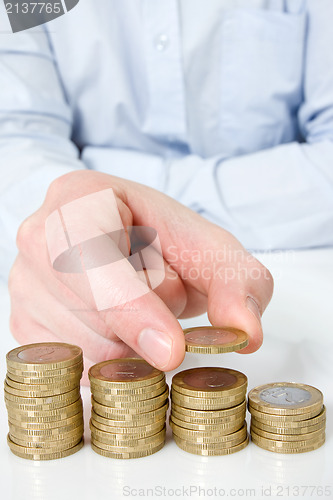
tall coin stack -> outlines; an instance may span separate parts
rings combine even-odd
[[[171,397],[172,401],[171,413],[169,422],[172,429],[175,442],[179,447],[188,452],[200,455],[224,455],[233,453],[246,447],[248,443],[247,427],[245,423],[247,378],[244,374],[235,370],[217,367],[203,367],[186,370],[178,373],[172,379]]]
[[[92,411],[90,423],[91,435],[91,445],[94,451],[106,457],[124,459],[137,458],[151,455],[164,447],[166,430],[165,425],[166,414],[168,407],[168,396],[169,392],[164,373],[154,368],[142,359],[134,358],[122,358],[99,363],[90,368],[89,374],[92,396]]]
[[[303,384],[282,382],[263,385],[251,390],[248,397],[248,407],[251,414],[251,440],[260,447],[270,451],[281,453],[300,453],[315,450],[324,444],[325,440],[326,408],[323,404],[323,395],[319,390],[311,386]]]
[[[83,446],[83,411],[80,393],[80,381],[83,369],[83,362],[82,351],[79,347],[69,344],[52,342],[32,344],[19,347],[9,352],[6,357],[7,365],[7,373],[4,385],[5,401],[8,413],[9,432],[7,438],[8,444],[12,452],[19,457],[35,460],[47,460],[60,458],[73,454]]]

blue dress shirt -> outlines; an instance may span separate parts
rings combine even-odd
[[[85,168],[104,172],[146,184],[167,194],[233,233],[247,248],[260,250],[333,246],[333,0],[80,0],[79,4],[67,14],[40,27],[12,35],[4,7],[0,1],[0,194],[0,274],[6,275],[15,254],[15,235],[21,221],[39,207],[52,180],[69,171]]]

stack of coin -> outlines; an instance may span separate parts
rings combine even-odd
[[[280,453],[300,453],[315,450],[324,444],[325,440],[326,408],[323,404],[323,395],[319,390],[311,386],[303,384],[282,382],[263,385],[251,390],[248,397],[248,407],[251,414],[251,438],[254,443],[267,450]]]
[[[150,455],[161,449],[165,442],[165,423],[169,392],[164,373],[154,368],[142,359],[134,358],[122,358],[99,363],[90,368],[89,373],[92,396],[92,411],[90,423],[92,448],[95,452],[107,457],[124,459],[137,458]]]
[[[177,445],[184,450],[199,455],[223,455],[230,454],[245,448],[248,443],[247,427],[245,423],[247,378],[244,374],[235,370],[217,367],[203,367],[190,369],[177,373],[172,380],[171,398],[172,400],[171,413],[169,422],[173,432],[173,436]]]
[[[83,411],[80,393],[80,381],[83,369],[82,351],[79,347],[68,344],[51,342],[26,345],[10,351],[7,355],[7,373],[4,386],[5,401],[8,413],[9,432],[7,438],[8,444],[12,452],[19,457],[35,460],[47,460],[60,458],[73,454],[83,446]]]

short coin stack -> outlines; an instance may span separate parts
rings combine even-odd
[[[169,423],[172,429],[175,442],[179,447],[188,452],[200,455],[223,455],[230,454],[245,448],[248,443],[247,427],[245,423],[247,378],[244,374],[235,370],[217,367],[200,367],[186,370],[178,373],[173,377],[171,395],[172,403],[170,419]]]
[[[311,386],[303,384],[282,382],[263,385],[251,390],[248,397],[248,407],[251,414],[251,438],[254,443],[267,450],[280,453],[300,453],[315,450],[324,444],[325,440],[326,408],[323,404],[323,395],[319,390]]]
[[[169,392],[164,373],[154,368],[142,359],[134,358],[122,358],[99,363],[90,368],[89,374],[92,396],[92,411],[90,423],[91,435],[91,445],[94,451],[106,457],[124,459],[137,458],[151,455],[164,447],[166,430],[165,426],[166,412],[168,408],[168,396]]]
[[[52,342],[26,345],[10,351],[7,355],[7,374],[4,386],[5,401],[8,413],[9,432],[7,438],[8,444],[12,452],[19,457],[35,460],[47,460],[60,458],[73,454],[83,446],[83,415],[82,402],[80,394],[80,381],[83,369],[83,362],[82,351],[79,347],[69,344]]]

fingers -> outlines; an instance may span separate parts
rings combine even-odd
[[[158,228],[165,259],[170,263],[184,281],[198,292],[192,295],[192,300],[198,300],[197,307],[200,311],[201,304],[200,295],[208,297],[208,313],[210,321],[214,324],[220,326],[232,326],[245,330],[250,336],[249,346],[241,352],[253,352],[261,345],[263,332],[260,318],[271,297],[273,289],[273,281],[271,275],[257,260],[250,256],[238,241],[231,234],[174,202],[174,211],[170,209],[171,203],[169,199],[151,191],[148,192],[148,188],[135,186],[136,191],[142,191],[142,198],[138,196],[128,196],[129,205],[133,213],[138,214],[135,220],[141,223],[145,221]],[[141,203],[140,211],[138,205],[140,199],[145,199],[157,207],[156,211],[151,211],[148,203]],[[189,299],[186,308],[181,314],[192,313],[194,304]]]
[[[96,269],[90,283],[96,294],[95,299],[101,310],[94,310],[87,314],[94,327],[91,328],[74,316],[67,306],[56,299],[45,288],[34,271],[23,265],[22,261],[17,263],[16,274],[12,279],[16,286],[16,291],[12,285],[12,292],[23,309],[29,311],[29,315],[36,318],[46,328],[62,339],[80,345],[89,359],[97,361],[130,355],[134,351],[152,364],[163,370],[173,369],[179,365],[183,359],[185,351],[183,332],[177,320],[163,301],[142,282],[132,266],[126,260],[112,268],[105,267]],[[19,275],[24,286],[18,286]],[[23,300],[28,301],[23,308]],[[96,335],[95,327],[100,335]],[[73,294],[70,299],[76,299]],[[103,309],[107,305],[111,307]]]
[[[180,326],[175,317],[165,303],[149,288],[148,283],[143,281],[145,273],[138,273],[126,259],[122,259],[103,266],[87,270],[83,278],[88,280],[85,284],[89,286],[98,315],[106,327],[104,332],[109,336],[111,331],[151,364],[163,370],[170,370],[175,368],[182,362],[185,352],[184,337]],[[163,292],[165,297],[169,297],[168,302],[174,308],[183,309],[185,300],[182,284],[179,280],[171,281],[166,274],[164,281],[164,287],[169,289]],[[71,281],[72,276],[66,275],[66,285],[76,292],[83,301],[87,303],[87,290],[83,287],[74,287]],[[152,272],[148,278],[152,279]],[[172,291],[176,293],[172,296]]]
[[[208,299],[206,294],[202,293],[197,290],[192,286],[185,282],[184,285],[187,297],[187,301],[186,306],[182,312],[178,317],[182,319],[194,317],[205,313],[207,310]]]
[[[119,199],[111,188],[89,193],[91,187],[88,182],[78,198],[57,203],[56,194],[66,190],[55,187],[52,210],[47,213],[46,236],[40,222],[24,226],[18,239],[18,245],[26,260],[31,262],[43,285],[40,290],[40,296],[47,290],[54,301],[51,310],[49,300],[40,319],[45,328],[61,336],[76,338],[79,345],[84,339],[87,356],[92,360],[102,353],[111,356],[124,351],[126,345],[153,365],[165,371],[175,369],[184,358],[185,349],[183,332],[174,315],[188,316],[203,312],[208,299],[208,312],[211,323],[220,326],[232,326],[248,331],[251,344],[241,352],[253,352],[262,342],[261,316],[271,297],[273,286],[271,277],[257,260],[247,260],[248,254],[237,240],[230,234],[160,193],[140,185],[118,180],[120,187],[127,194]],[[145,226],[149,229],[156,228],[165,259],[172,267],[164,264],[158,238],[147,248],[143,244],[128,255],[129,232],[125,220],[128,225]],[[238,269],[238,264],[243,265],[247,275]],[[152,264],[152,270],[146,264],[146,257]]]
[[[162,370],[167,371],[176,368],[183,360],[185,353],[185,345],[183,332],[177,320],[163,301],[133,274],[128,276],[123,274],[123,279],[126,283],[126,287],[119,287],[117,279],[112,287],[113,297],[124,299],[130,290],[129,296],[132,297],[133,291],[140,291],[132,301],[123,300],[119,306],[112,307],[105,311],[100,311],[105,323],[110,326],[117,335],[121,339],[151,364]]]
[[[164,370],[170,370],[179,365],[183,358],[185,350],[183,333],[176,319],[166,305],[150,288],[155,288],[164,281],[164,291],[166,296],[177,287],[178,298],[183,290],[178,279],[177,284],[173,287],[170,277],[166,275],[163,258],[157,247],[159,243],[155,233],[147,228],[142,232],[143,242],[132,234],[139,248],[125,259],[127,239],[123,249],[120,241],[112,236],[125,234],[119,215],[115,215],[116,203],[112,196],[113,190],[106,190],[76,200],[50,215],[46,224],[46,238],[51,259],[57,278],[75,293],[89,308],[97,310],[107,326],[128,345],[153,365]],[[186,297],[177,303],[180,310],[184,309]],[[94,217],[90,217],[91,207],[95,205]],[[153,239],[146,248],[146,236]],[[175,308],[176,301],[169,300]],[[153,272],[148,272],[151,264]],[[143,270],[147,268],[147,278]]]
[[[154,288],[154,292],[166,305],[170,310],[177,318],[181,316],[186,308],[189,297],[185,285],[180,278],[176,272],[169,266],[164,262],[165,276],[163,280],[160,285]]]
[[[42,333],[42,341],[50,341],[46,338],[53,335],[61,341],[72,343],[80,346],[87,357],[96,362],[114,358],[132,355],[133,351],[127,346],[109,329],[109,337],[100,335],[80,320],[63,304],[45,290],[33,271],[22,269],[21,277],[23,281],[18,292],[11,284],[12,300],[11,325],[13,334],[21,337],[22,343],[33,342]]]
[[[271,275],[265,267],[258,261],[248,254],[246,271],[246,275],[233,273],[231,279],[226,281],[226,273],[213,281],[209,289],[208,308],[208,315],[209,319],[213,325],[222,326],[230,326],[243,330],[249,334],[249,345],[240,351],[242,353],[250,353],[255,351],[261,346],[263,338],[261,319],[262,314],[270,300],[273,290],[273,280]]]
[[[11,312],[10,321],[10,330],[13,336],[18,343],[22,345],[29,343],[50,342],[58,342],[59,340],[54,333],[49,330],[41,325],[26,314],[17,314],[15,310]]]

